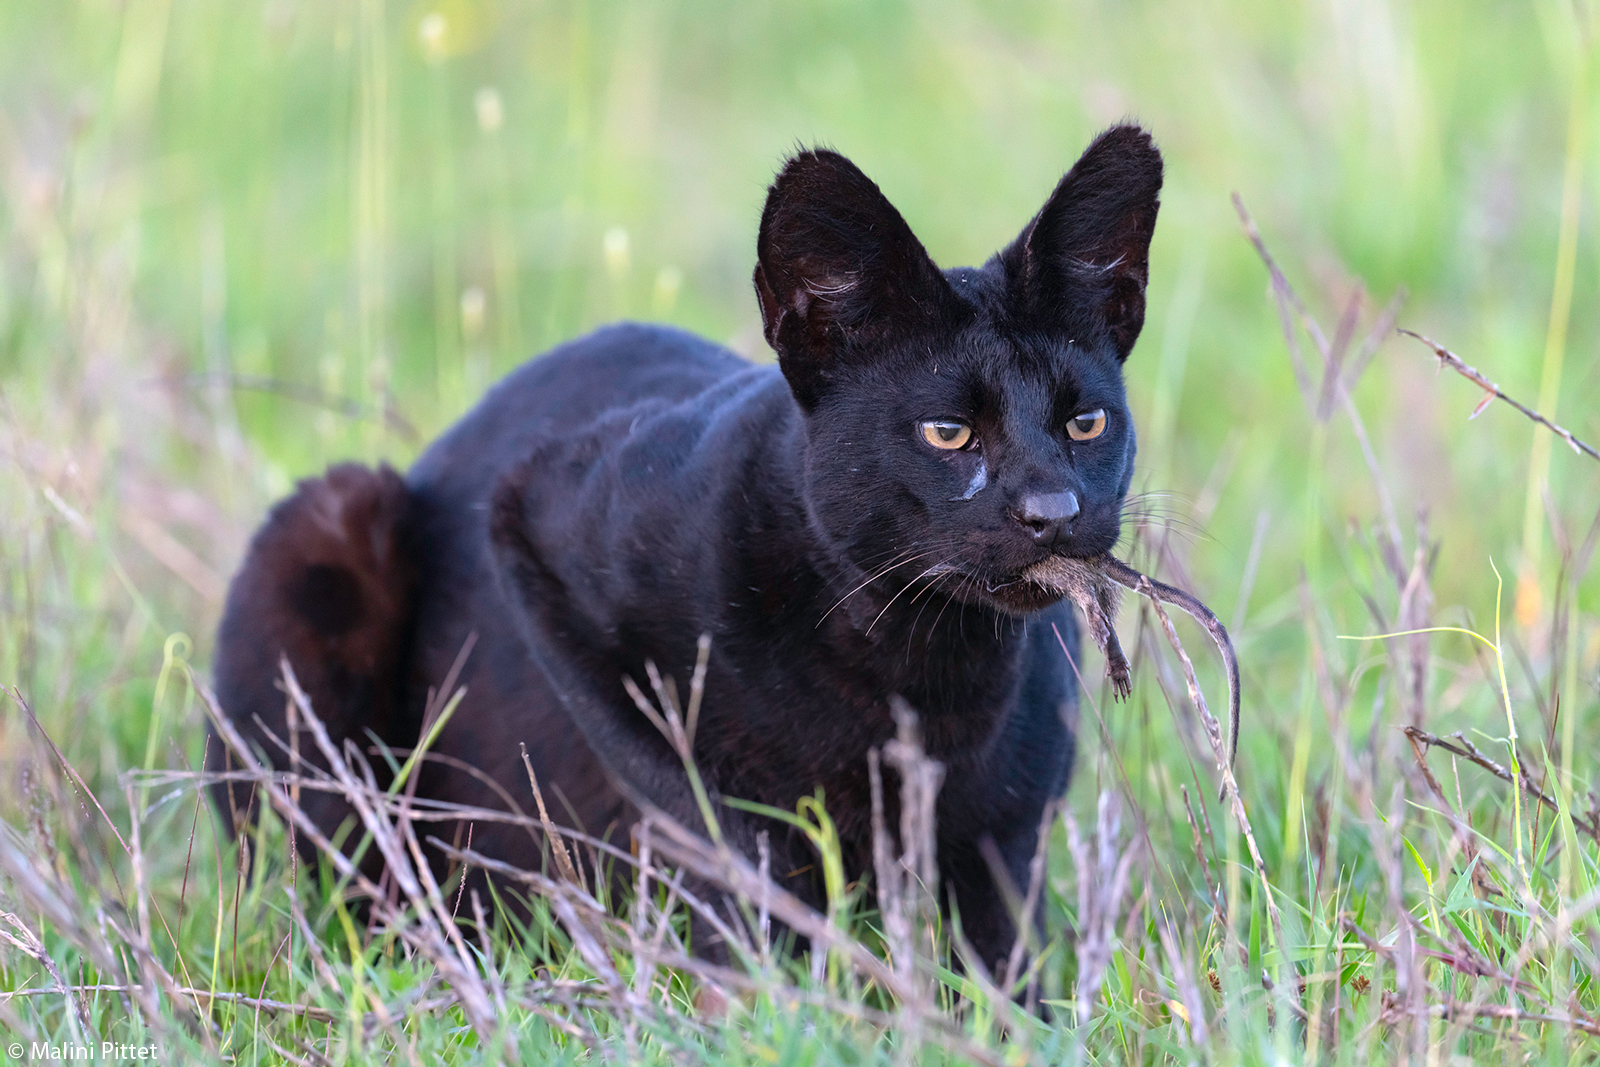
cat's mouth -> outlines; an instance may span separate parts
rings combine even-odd
[[[984,583],[983,588],[986,599],[997,608],[1011,614],[1030,614],[1052,606],[1061,601],[1063,595],[1059,590],[1040,584],[1020,572],[1011,578]]]
[[[1007,614],[1020,615],[1034,613],[1058,603],[1064,595],[1056,589],[1039,583],[1028,576],[1028,570],[1040,561],[1034,560],[1013,573],[997,575],[950,564],[943,565],[936,574],[957,574],[966,579],[955,584],[952,591],[956,599],[984,605]]]

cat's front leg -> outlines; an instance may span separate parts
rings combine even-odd
[[[1032,828],[1000,837],[987,835],[975,843],[940,841],[940,872],[947,907],[958,920],[962,937],[994,981],[1003,981],[1018,934],[1012,908],[1019,907],[1028,893],[1030,869],[1037,841],[1036,821]],[[1043,930],[1037,905],[1029,921],[1036,934]]]

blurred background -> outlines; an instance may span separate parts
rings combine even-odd
[[[1375,479],[1343,413],[1319,423],[1301,397],[1263,264],[1244,236],[1229,195],[1239,193],[1287,274],[1330,334],[1348,306],[1357,341],[1400,290],[1398,323],[1429,334],[1582,437],[1600,438],[1595,194],[1600,187],[1588,13],[1555,1],[1463,5],[1457,0],[923,3],[399,0],[66,0],[0,4],[0,680],[20,686],[68,744],[108,770],[163,751],[198,758],[197,721],[158,742],[148,709],[164,653],[206,663],[226,581],[268,503],[332,461],[351,457],[403,466],[507,369],[552,345],[622,316],[674,323],[768,360],[749,279],[764,187],[793,148],[825,143],[851,156],[882,187],[942,266],[980,262],[1013,237],[1098,130],[1130,117],[1154,131],[1168,164],[1143,337],[1126,367],[1142,444],[1137,486],[1176,546],[1159,568],[1181,576],[1235,628],[1246,664],[1248,752],[1260,777],[1316,775],[1301,577],[1329,635],[1376,631],[1366,600],[1383,579],[1364,548],[1388,494],[1410,552],[1418,509],[1426,509],[1437,621],[1493,626],[1498,565],[1529,669],[1511,680],[1523,696],[1542,687],[1563,544],[1581,539],[1600,502],[1600,471],[1500,404],[1466,421],[1482,394],[1406,337],[1383,340],[1354,392],[1382,479]],[[1498,714],[1469,649],[1442,645],[1438,713]],[[1593,725],[1599,586],[1579,589],[1580,731]],[[1353,728],[1382,703],[1358,647],[1334,647],[1361,687]],[[1120,714],[1110,730],[1163,730]]]

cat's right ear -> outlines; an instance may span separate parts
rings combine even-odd
[[[1038,327],[1057,330],[1081,343],[1104,339],[1119,361],[1127,358],[1143,326],[1149,250],[1158,212],[1163,173],[1162,157],[1149,133],[1135,125],[1119,125],[1099,136],[1060,182],[1043,208],[1018,239],[999,256],[1013,284],[1025,317]]]
[[[911,334],[941,325],[953,302],[949,285],[906,223],[873,182],[845,157],[829,150],[811,150],[793,157],[770,187],[761,222],[754,282],[761,305],[765,335],[798,402],[809,411],[843,367],[872,359],[887,337]]]

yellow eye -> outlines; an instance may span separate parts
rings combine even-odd
[[[920,424],[922,435],[927,443],[940,450],[956,450],[965,447],[972,439],[973,433],[970,427],[960,422],[948,420],[930,420]]]
[[[1072,440],[1083,441],[1098,437],[1104,432],[1107,420],[1104,409],[1096,409],[1076,416],[1068,424],[1067,429],[1068,435]]]

